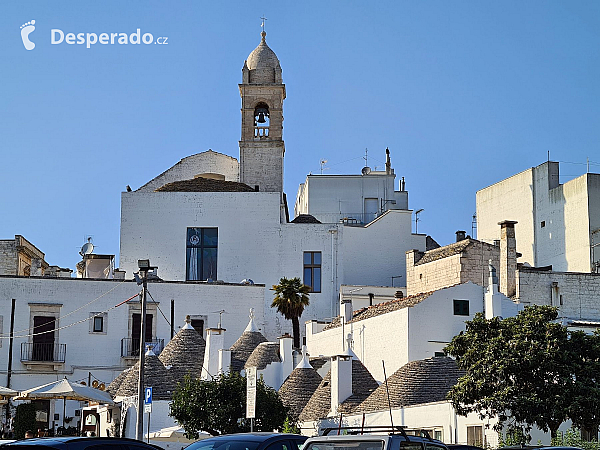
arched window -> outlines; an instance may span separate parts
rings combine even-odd
[[[267,104],[261,102],[256,105],[254,112],[254,136],[257,140],[268,138],[269,132],[270,119],[269,108]]]

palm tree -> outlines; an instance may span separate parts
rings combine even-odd
[[[290,279],[282,277],[277,285],[273,285],[271,290],[275,291],[275,297],[270,307],[276,307],[278,312],[282,314],[287,319],[292,321],[294,345],[295,348],[300,348],[300,330],[299,319],[303,312],[305,307],[309,305],[309,297],[310,287],[303,284],[298,277]]]

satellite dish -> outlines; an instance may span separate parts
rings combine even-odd
[[[80,251],[79,254],[83,257],[92,253],[94,248],[94,246],[91,242],[91,238],[89,238],[87,243],[86,243],[82,246]]]
[[[105,384],[106,383],[100,383],[100,385],[98,387],[99,390],[104,391],[106,387]]]
[[[85,386],[88,384],[84,381],[81,381],[81,383],[84,387]]]
[[[367,166],[366,166],[361,170],[363,171],[361,171],[363,175],[367,175],[371,172],[371,168]]]
[[[94,380],[92,383],[92,387],[94,388],[98,388],[99,384],[98,380]]]

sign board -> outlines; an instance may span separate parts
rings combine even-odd
[[[145,388],[144,407],[144,412],[147,413],[151,413],[152,409],[152,387],[147,387]]]
[[[256,396],[257,369],[256,367],[255,367],[246,368],[247,389],[246,418],[255,418]]]

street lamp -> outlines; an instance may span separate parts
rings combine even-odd
[[[424,209],[420,209],[415,212],[415,234],[418,234],[418,228],[419,214],[424,211]]]
[[[144,375],[145,353],[146,319],[146,307],[147,285],[148,272],[152,271],[158,267],[151,266],[149,260],[138,260],[139,275],[134,274],[137,283],[143,285],[141,304],[141,312],[140,327],[141,329],[139,355],[139,369],[138,392],[138,412],[136,424],[136,436],[137,440],[143,441],[144,387]]]

